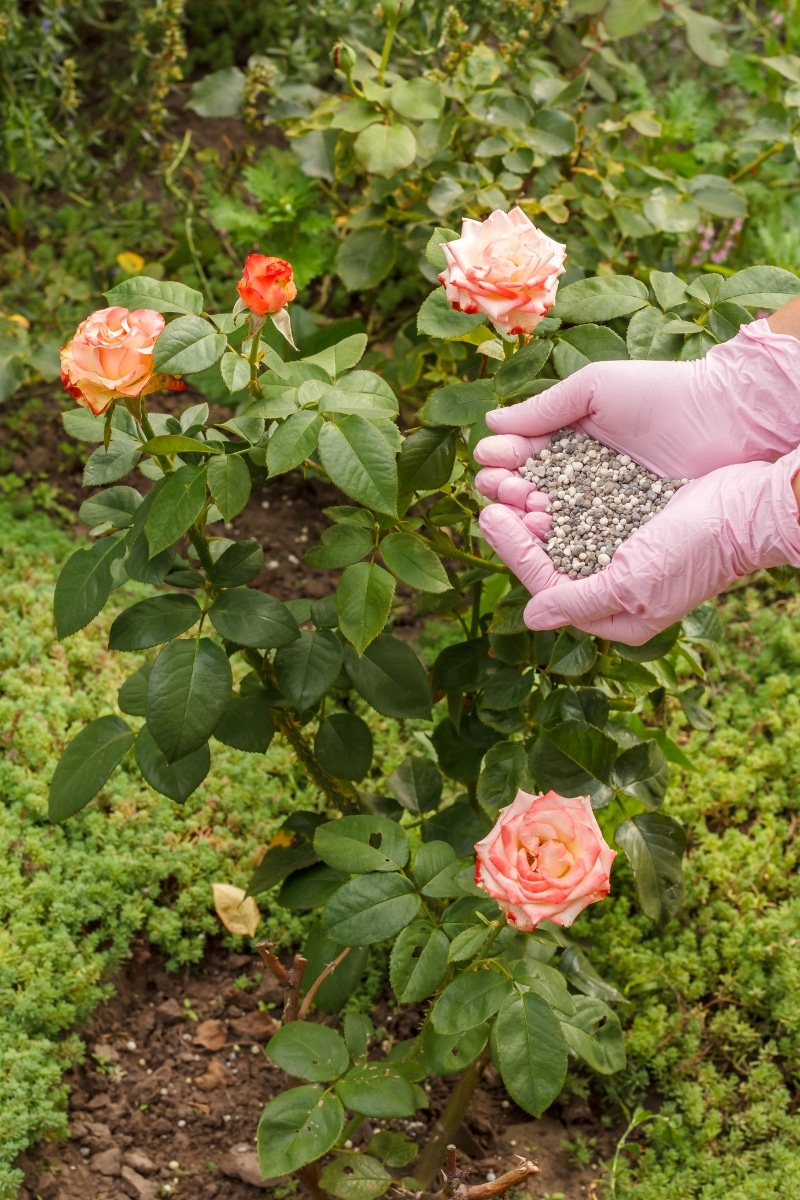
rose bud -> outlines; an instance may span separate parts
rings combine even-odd
[[[343,42],[339,42],[333,47],[332,54],[333,69],[342,70],[348,77],[357,63],[357,56],[351,47]]]
[[[494,828],[476,847],[476,883],[497,901],[510,923],[520,930],[530,932],[545,920],[568,927],[586,906],[605,897],[610,889],[609,873],[615,854],[606,843],[593,812],[589,797],[564,798],[552,791],[536,796],[519,791],[512,804],[501,810]]]
[[[161,389],[184,390],[185,384],[175,376],[153,374],[153,355],[155,343],[166,323],[161,313],[148,309],[130,310],[117,306],[95,312],[80,324],[74,336],[61,350],[61,379],[65,388],[78,404],[88,408],[96,415],[104,413],[116,398],[137,398]]]
[[[258,254],[250,254],[245,262],[242,277],[236,287],[244,305],[256,316],[268,316],[277,313],[296,297],[297,291],[293,278],[291,265],[282,259]]]
[[[445,287],[447,298],[454,309],[472,314],[484,312],[501,333],[511,334],[530,333],[553,305],[567,248],[550,238],[533,224],[518,206],[507,214],[498,209],[482,222],[464,218],[461,238],[440,244],[448,265],[438,278]]]

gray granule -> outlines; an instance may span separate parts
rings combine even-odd
[[[574,579],[588,576],[606,568],[616,550],[633,532],[661,510],[688,479],[660,478],[631,459],[570,428],[564,428],[553,434],[550,444],[519,468],[520,474],[550,498],[548,510],[553,516],[552,528],[545,536],[545,548],[556,569]]]

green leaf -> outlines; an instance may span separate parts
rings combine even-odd
[[[627,360],[628,354],[625,342],[618,335],[608,328],[590,323],[560,332],[553,353],[553,363],[560,377],[564,378],[592,362],[602,360]]]
[[[435,1031],[442,1034],[456,1034],[477,1027],[494,1015],[508,997],[513,985],[509,979],[495,970],[485,969],[470,969],[457,976],[442,992],[434,1005],[431,1017]]]
[[[135,736],[122,718],[114,715],[107,715],[96,719],[78,733],[66,747],[55,769],[49,792],[48,814],[51,821],[60,822],[82,809],[100,790],[133,743]]]
[[[395,580],[376,563],[362,562],[347,567],[340,579],[336,592],[336,608],[340,630],[360,655],[384,629],[390,611],[395,589]]]
[[[322,927],[342,945],[367,945],[394,937],[414,919],[420,904],[420,899],[409,880],[395,872],[376,872],[357,876],[341,886],[324,908]]]
[[[350,1058],[344,1041],[340,1035],[330,1028],[307,1021],[296,1021],[285,1025],[276,1032],[265,1048],[267,1056],[279,1067],[291,1076],[311,1082],[327,1082],[336,1079],[348,1069]]]
[[[700,221],[701,215],[700,206],[692,199],[669,187],[656,187],[643,205],[644,214],[655,229],[675,233],[695,231]]]
[[[716,305],[708,312],[708,326],[715,337],[722,341],[728,340],[736,335],[742,325],[749,324],[752,320],[751,315],[746,309],[731,301],[722,301]]]
[[[398,413],[398,400],[391,386],[380,376],[368,370],[352,370],[339,377],[335,388],[327,388],[319,402],[320,411],[361,412],[372,419],[384,417],[394,421]]]
[[[112,565],[124,552],[124,543],[119,535],[100,539],[87,549],[79,549],[73,553],[62,568],[56,584],[53,603],[57,637],[63,639],[83,628],[102,610],[112,590]]]
[[[569,153],[574,147],[576,136],[576,122],[566,113],[557,109],[543,108],[534,114],[533,120],[524,132],[524,140],[531,148],[549,156],[559,156]]]
[[[342,664],[342,646],[338,638],[328,630],[304,631],[297,640],[278,649],[274,661],[275,674],[280,689],[293,706],[300,712],[312,707],[330,688],[338,677]]]
[[[395,238],[391,229],[368,227],[351,232],[340,245],[336,257],[336,270],[349,291],[362,291],[378,286],[390,272],[395,262],[396,246]]]
[[[263,1110],[257,1130],[257,1147],[260,1169],[266,1181],[274,1180],[320,1158],[330,1150],[338,1140],[344,1127],[344,1112],[341,1102],[331,1093],[313,1085],[305,1085],[279,1093]]]
[[[615,831],[615,840],[625,853],[633,869],[640,906],[645,915],[659,925],[665,924],[679,909],[683,899],[682,860],[686,849],[686,833],[675,820],[660,813],[642,813],[620,824]]]
[[[500,809],[512,803],[518,790],[527,783],[528,765],[524,746],[520,743],[505,741],[492,746],[485,755],[477,784],[477,798],[482,808],[492,820],[497,819]]]
[[[459,240],[461,235],[452,229],[437,226],[427,243],[425,253],[427,261],[438,271],[444,271],[447,265],[447,259],[441,248],[442,244],[450,241]]]
[[[249,498],[251,490],[251,480],[249,471],[243,458],[237,454],[225,454],[210,460],[207,469],[208,485],[215,503],[224,520],[229,521],[243,510]]]
[[[487,746],[476,745],[463,738],[461,730],[456,730],[449,718],[445,718],[434,729],[431,740],[436,751],[439,765],[444,774],[468,786],[476,782],[480,772],[482,760]],[[491,729],[484,727],[487,734],[492,735]],[[495,741],[499,735],[494,734]]]
[[[361,131],[356,138],[353,147],[356,158],[367,171],[383,178],[390,178],[412,164],[417,154],[416,140],[411,130],[405,125],[386,125],[381,122],[370,125]]]
[[[351,1068],[346,1075],[335,1084],[335,1091],[346,1108],[355,1113],[380,1119],[388,1119],[414,1116],[417,1106],[414,1090],[398,1069],[384,1061],[373,1061]]]
[[[271,889],[295,873],[318,862],[318,856],[310,843],[301,838],[290,846],[278,845],[268,849],[251,876],[247,886],[247,894],[255,896]]]
[[[332,482],[349,496],[368,507],[392,516],[397,515],[397,466],[395,453],[382,433],[368,420],[356,414],[342,416],[337,423],[325,422],[319,434],[319,452],[322,463]]]
[[[197,373],[211,366],[222,356],[227,344],[226,335],[218,332],[213,324],[200,316],[180,316],[167,325],[159,336],[154,349],[153,362],[155,371],[172,374]]]
[[[620,752],[614,764],[611,779],[614,786],[637,799],[648,809],[653,810],[658,808],[663,801],[667,786],[670,768],[662,750],[655,741],[649,739]]]
[[[267,467],[271,477],[277,476],[295,468],[305,461],[315,449],[323,420],[319,414],[308,410],[303,410],[293,414],[280,424],[271,436],[267,446],[266,459]]]
[[[479,924],[458,934],[449,947],[447,958],[448,963],[460,963],[479,957],[493,935],[494,931],[489,927]]]
[[[420,591],[438,594],[449,590],[451,585],[448,576],[437,555],[421,538],[409,533],[395,532],[385,537],[380,545],[380,550],[387,567],[397,578]]]
[[[369,728],[359,716],[345,712],[337,712],[324,720],[319,727],[315,738],[314,753],[321,766],[332,775],[338,778],[356,781],[363,779],[372,764],[373,742]]]
[[[182,284],[154,279],[146,276],[138,276],[124,281],[104,293],[106,298],[111,306],[119,305],[132,310],[147,308],[163,313],[200,314],[204,304],[202,293]]]
[[[220,449],[212,443],[207,443],[195,438],[180,434],[167,434],[157,436],[144,443],[143,449],[153,455],[176,455],[191,453],[202,453],[216,456],[222,453]]]
[[[800,292],[800,278],[790,271],[775,266],[757,266],[746,268],[723,280],[715,299],[715,303],[733,300],[742,307],[764,309],[775,309],[782,306]]]
[[[155,597],[138,602],[119,615],[112,624],[109,636],[109,649],[121,651],[132,651],[151,647],[170,641],[189,629],[200,619],[201,609],[194,597],[184,594],[174,594]]]
[[[686,301],[687,291],[687,284],[673,273],[654,270],[650,274],[649,281],[657,302],[663,310],[668,311]]]
[[[304,870],[299,870],[286,880],[278,896],[278,905],[291,911],[304,911],[324,905],[347,878],[346,873],[335,870],[324,864],[319,863]],[[327,956],[327,961],[331,961],[331,954]],[[336,957],[337,949],[332,957]],[[347,961],[353,957],[351,953]]]
[[[455,853],[449,843],[438,841],[433,841],[424,843],[417,851],[414,863],[414,877],[418,888],[424,894],[425,890],[432,880],[456,861]]]
[[[673,360],[677,358],[684,343],[684,337],[679,333],[665,331],[675,320],[675,314],[671,312],[661,313],[654,307],[647,307],[634,313],[629,323],[627,334],[627,348],[631,359]]]
[[[145,526],[150,559],[169,548],[181,537],[198,518],[206,502],[206,468],[202,466],[185,465],[167,477],[155,496],[147,514]]]
[[[623,995],[615,988],[604,981],[593,967],[585,954],[576,947],[572,946],[563,951],[559,963],[559,969],[574,988],[588,996],[608,1002],[628,1003]],[[577,998],[573,997],[573,1001],[577,1004]]]
[[[239,116],[246,89],[246,77],[243,71],[234,66],[228,66],[205,75],[192,83],[185,106],[193,110],[202,118],[230,118]]]
[[[107,451],[101,445],[90,455],[83,472],[83,483],[85,487],[97,486],[113,482],[126,476],[137,464],[141,456],[141,445],[134,439],[124,434],[115,434]]]
[[[146,724],[140,731],[136,739],[134,751],[137,764],[146,782],[156,791],[179,803],[184,802],[206,778],[210,769],[210,752],[207,744],[183,758],[169,763],[155,742]]]
[[[475,1059],[485,1047],[489,1032],[489,1025],[484,1023],[471,1029],[448,1034],[441,1034],[435,1031],[431,1023],[427,1022],[423,1028],[421,1038],[422,1062],[429,1073],[439,1075],[459,1073]]]
[[[430,688],[425,670],[411,646],[393,635],[381,634],[360,656],[349,646],[345,646],[344,663],[346,672],[359,694],[381,714],[389,717],[431,719],[431,699]]]
[[[554,344],[548,339],[535,337],[531,342],[513,354],[511,358],[501,364],[493,379],[493,386],[496,396],[503,400],[515,400],[525,398],[530,395],[530,384],[540,373],[551,353]]]
[[[530,751],[529,762],[531,771],[541,788],[554,790],[565,797],[576,797],[589,794],[598,806],[610,802],[611,794],[608,784],[617,748],[615,743],[598,729],[573,719],[540,732]]]
[[[693,728],[705,731],[712,729],[715,723],[713,714],[698,702],[705,693],[705,689],[699,686],[682,689],[678,696],[685,715]]]
[[[610,0],[603,12],[603,22],[609,37],[613,39],[630,36],[640,31],[648,24],[658,20],[661,14],[661,7],[657,0]]]
[[[413,756],[408,758],[389,776],[388,785],[398,802],[409,811],[415,814],[420,814],[437,808],[442,796],[443,784],[442,776],[434,762],[428,758]]]
[[[390,963],[390,982],[399,1004],[414,1004],[426,999],[434,993],[445,978],[447,971],[448,938],[442,930],[438,930],[427,920],[417,920],[400,932],[392,948]]]
[[[529,988],[543,998],[550,1007],[558,1010],[560,1016],[575,1014],[575,1004],[568,990],[565,978],[559,970],[543,962],[530,957],[516,963],[513,968],[514,983]]]
[[[363,356],[367,346],[367,335],[363,333],[356,333],[325,349],[302,360],[303,362],[317,364],[329,375],[334,379],[357,364]]]
[[[220,361],[220,374],[229,392],[235,394],[247,388],[250,381],[250,365],[247,359],[241,355],[232,351],[226,351]]]
[[[339,1157],[325,1167],[320,1177],[320,1187],[340,1200],[375,1200],[386,1192],[394,1180],[381,1164],[375,1159],[363,1153]]]
[[[259,542],[251,540],[230,544],[215,562],[209,572],[209,578],[217,587],[234,588],[249,583],[260,574],[264,561],[264,552]]]
[[[374,548],[374,533],[352,522],[337,524],[322,533],[322,545],[310,548],[305,554],[305,561],[313,567],[329,569],[346,567],[361,560]]]
[[[455,437],[447,430],[422,428],[405,437],[398,461],[398,480],[400,493],[405,495],[423,491],[430,491],[440,488],[450,479],[455,461]]]
[[[597,650],[594,640],[591,636],[583,634],[577,637],[566,629],[558,636],[546,669],[551,673],[569,677],[578,677],[590,670],[597,658]]]
[[[393,109],[401,116],[418,121],[436,119],[441,115],[445,100],[441,83],[436,80],[417,76],[408,80],[400,80],[391,87],[389,101]]]
[[[603,322],[635,312],[649,303],[647,288],[642,282],[629,276],[594,276],[580,280],[561,289],[558,294],[556,305],[549,315],[571,323]]]
[[[595,1070],[603,1074],[611,1074],[624,1069],[626,1062],[625,1046],[619,1018],[603,1001],[584,996],[574,998],[576,1012],[568,1018],[561,1018],[561,1028],[568,1045]]]
[[[225,590],[214,602],[208,611],[208,615],[215,629],[225,638],[239,645],[257,648],[276,648],[289,645],[300,637],[299,627],[286,606],[275,598],[258,590],[242,587]]]
[[[440,287],[429,295],[420,307],[417,318],[417,333],[440,338],[457,338],[484,323],[486,319],[484,314],[468,314],[454,310],[446,296],[445,287]]]
[[[117,486],[108,489],[103,492],[84,501],[79,510],[79,519],[91,528],[108,524],[117,529],[125,528],[131,525],[136,511],[142,502],[142,496],[135,488],[124,486]]]
[[[265,753],[269,746],[274,735],[274,725],[268,697],[262,690],[256,690],[245,696],[231,696],[212,734],[217,740],[236,749],[253,753]]]
[[[492,388],[492,380],[481,380],[476,382],[451,384],[432,392],[420,412],[420,419],[431,425],[443,425],[462,426],[471,425],[496,406],[497,401]]]
[[[406,1165],[416,1157],[418,1150],[416,1143],[410,1141],[402,1135],[385,1130],[380,1130],[372,1136],[367,1147],[368,1151],[379,1156],[390,1167],[401,1167]]]
[[[725,27],[720,21],[710,15],[697,11],[687,4],[675,3],[673,9],[676,17],[685,24],[689,47],[702,61],[713,67],[722,68],[728,63],[730,55],[724,41]]]
[[[489,645],[488,638],[482,637],[450,645],[440,652],[434,663],[432,673],[432,685],[434,689],[449,692],[468,693],[478,690],[491,673],[494,664],[489,655]]]
[[[146,707],[148,725],[157,744],[170,764],[196,751],[208,740],[223,712],[231,695],[232,680],[230,663],[221,648],[206,637],[195,640],[180,640],[169,643],[155,660],[148,682]]]
[[[152,666],[152,662],[147,662],[138,670],[131,675],[121,686],[118,693],[118,706],[122,712],[134,716],[144,717],[146,713],[146,695],[147,683]]]
[[[410,850],[407,836],[397,823],[387,818],[367,815],[346,816],[319,826],[314,835],[314,846],[319,857],[331,867],[355,874],[365,874],[369,872],[393,872],[402,869],[408,861]]]
[[[493,1055],[509,1094],[521,1108],[538,1118],[557,1097],[565,1082],[568,1063],[567,1044],[559,1021],[546,1001],[536,993],[529,991],[521,994],[516,990],[505,1001],[499,1011],[492,1033]]]

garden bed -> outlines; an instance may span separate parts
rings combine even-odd
[[[113,979],[115,998],[96,1010],[82,1034],[86,1049],[84,1061],[69,1072],[69,1139],[64,1142],[46,1142],[21,1155],[16,1165],[25,1172],[18,1200],[150,1200],[176,1193],[196,1199],[252,1200],[260,1191],[282,1196],[281,1186],[261,1183],[254,1146],[254,1132],[264,1103],[285,1086],[285,1076],[265,1059],[262,1048],[276,1026],[267,1009],[280,1013],[281,988],[253,955],[231,953],[212,943],[197,972],[166,973],[162,954],[137,939],[129,963]],[[609,1157],[615,1139],[587,1100],[573,1100],[536,1122],[510,1102],[495,1070],[490,1066],[457,1139],[461,1167],[469,1167],[469,1181],[477,1184],[513,1166],[516,1154],[534,1155],[542,1172],[527,1187],[533,1198],[561,1193],[570,1200],[592,1195],[600,1160]],[[391,1125],[422,1146],[450,1091],[447,1079],[432,1081],[429,1111]],[[404,1014],[381,1003],[371,1016],[390,1038]],[[599,1159],[582,1167],[570,1158],[564,1143],[592,1144]],[[366,1124],[355,1138],[356,1146],[368,1140]]]

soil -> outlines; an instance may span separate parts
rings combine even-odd
[[[230,531],[221,525],[208,527],[213,533],[258,541],[264,548],[265,565],[254,585],[282,599],[319,598],[333,592],[337,578],[329,571],[312,569],[302,559],[306,548],[317,543],[323,530],[331,524],[322,511],[327,505],[348,502],[335,487],[295,472],[265,486],[255,486],[245,510],[237,516]],[[56,388],[39,388],[9,401],[4,410],[4,419],[0,428],[0,471],[11,470],[31,485],[49,483],[55,501],[66,513],[76,514],[82,502],[100,489],[82,487],[82,473],[89,447],[70,438],[63,429],[61,415],[65,406]],[[160,396],[158,408],[164,411],[179,411],[203,399],[188,390],[178,396]],[[128,481],[145,493],[152,484],[134,471]],[[211,419],[221,421],[230,418],[230,410],[212,408]],[[25,515],[24,496],[16,500],[21,515]],[[86,533],[86,528],[78,524],[77,533]]]
[[[17,1159],[26,1179],[18,1200],[157,1200],[178,1195],[193,1200],[254,1200],[258,1194],[283,1195],[261,1181],[255,1149],[255,1133],[262,1106],[286,1085],[286,1079],[261,1051],[276,1027],[271,1013],[281,1014],[282,989],[255,956],[233,954],[212,945],[199,972],[167,975],[159,953],[136,941],[129,962],[114,980],[116,996],[94,1013],[82,1035],[86,1046],[85,1061],[65,1077],[70,1090],[68,1141],[42,1143]],[[535,1121],[510,1102],[493,1067],[489,1066],[457,1140],[460,1167],[470,1166],[468,1182],[479,1183],[514,1167],[517,1153],[536,1158],[542,1172],[526,1184],[531,1197],[571,1200],[596,1200],[600,1172],[597,1162],[582,1168],[571,1161],[562,1144],[568,1139],[592,1146],[600,1161],[613,1151],[613,1137],[582,1099]],[[387,1122],[424,1146],[427,1132],[445,1104],[451,1083],[434,1079],[429,1093],[430,1109],[411,1122]],[[394,1022],[407,1019],[381,1004],[374,1017],[392,1034]],[[354,1144],[365,1142],[371,1131],[362,1126]]]

